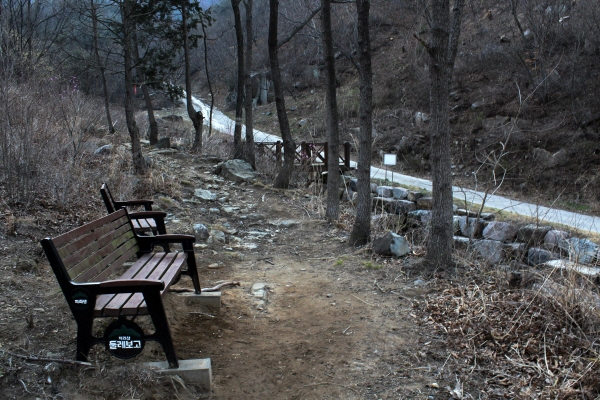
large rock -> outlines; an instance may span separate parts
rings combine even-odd
[[[600,247],[596,244],[587,239],[575,238],[571,238],[559,241],[559,246],[561,250],[568,252],[570,260],[582,264],[596,264],[598,261]]]
[[[207,190],[201,189],[196,189],[194,193],[195,196],[203,200],[210,201],[214,201],[217,199],[217,195]]]
[[[504,257],[503,250],[504,246],[502,242],[495,240],[489,240],[485,239],[483,240],[479,240],[474,242],[472,246],[479,258],[483,259],[491,264],[497,264],[501,262]]]
[[[416,210],[416,204],[413,202],[406,200],[397,200],[392,203],[393,205],[393,213],[400,215],[406,214],[412,211]]]
[[[515,238],[518,228],[510,223],[494,221],[489,223],[483,231],[482,235],[486,239],[500,241],[504,242],[511,241]]]
[[[423,194],[419,192],[409,191],[408,195],[407,196],[407,200],[415,202],[419,199],[425,196]]]
[[[544,247],[550,250],[555,250],[560,248],[560,243],[565,240],[569,238],[569,233],[564,231],[556,230],[550,230],[544,238],[543,243]]]
[[[529,224],[519,228],[517,235],[518,240],[525,243],[529,247],[537,247],[542,243],[545,236],[552,228],[548,226],[540,226],[533,224]]]
[[[372,210],[376,212],[384,212],[382,211],[389,212],[393,207],[393,203],[395,203],[395,201],[390,197],[391,198],[385,197],[374,197],[372,200]]]
[[[431,219],[431,211],[429,210],[414,210],[416,211],[412,211],[407,214],[408,218],[408,221],[412,223],[414,225],[427,225],[430,223]]]
[[[460,231],[463,236],[470,238],[477,238],[481,237],[481,235],[484,229],[484,224],[483,220],[479,219],[471,218],[465,216],[461,216],[459,220]]]
[[[407,199],[409,192],[409,190],[402,188],[400,188],[396,187],[392,189],[393,194],[393,198],[396,199],[400,200]]]
[[[431,210],[432,208],[433,202],[433,198],[431,197],[422,197],[416,200],[416,202],[419,209],[427,210]]]
[[[226,179],[236,182],[252,181],[256,179],[257,175],[252,166],[245,161],[237,159],[232,159],[219,164],[215,167],[215,173],[222,176]]]
[[[380,255],[389,256],[393,256],[400,257],[410,253],[410,247],[406,239],[402,236],[396,234],[390,231],[384,236],[374,240],[373,245],[373,253]]]
[[[535,247],[531,247],[527,252],[526,261],[529,265],[533,266],[543,264],[551,260],[559,258],[555,254],[548,250],[541,248]]]
[[[390,186],[378,186],[376,190],[376,193],[378,197],[382,197],[391,198],[393,197],[393,190],[394,188]]]
[[[164,137],[159,139],[158,140],[154,145],[155,148],[158,149],[168,149],[171,147],[170,138],[168,137]]]
[[[206,240],[210,235],[209,229],[203,224],[194,224],[193,227],[194,234],[197,240]]]

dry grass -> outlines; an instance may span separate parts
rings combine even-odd
[[[448,352],[447,368],[465,385],[466,391],[480,391],[482,398],[500,396],[506,398],[596,398],[600,392],[600,375],[597,336],[600,325],[600,299],[597,288],[593,283],[575,274],[561,276],[556,273],[533,273],[533,285],[517,288],[509,288],[506,274],[496,271],[482,271],[472,264],[470,273],[454,282],[443,282],[440,292],[429,296],[427,300],[417,305],[423,325],[436,331]]]

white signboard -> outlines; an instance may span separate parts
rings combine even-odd
[[[396,165],[396,154],[384,154],[383,160],[383,164],[386,165]]]

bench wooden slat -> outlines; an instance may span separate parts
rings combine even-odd
[[[70,276],[75,277],[80,277],[83,273],[87,277],[91,277],[95,276],[106,269],[110,275],[118,265],[114,264],[114,260],[119,259],[125,254],[129,254],[131,249],[135,248],[137,252],[137,242],[133,232],[130,230],[123,233],[119,236],[115,238],[107,238],[113,240],[106,240],[107,244],[98,251],[93,253],[76,265],[68,270]]]
[[[131,279],[134,277],[141,267],[145,266],[148,261],[154,256],[154,254],[148,253],[141,256],[136,263],[123,274],[120,279]],[[94,312],[94,316],[102,316],[102,310],[116,295],[112,294],[108,295],[98,295],[97,299]]]
[[[72,240],[82,235],[87,233],[91,230],[93,230],[105,225],[111,222],[119,219],[126,215],[126,210],[120,210],[119,212],[113,213],[87,224],[56,237],[52,239],[54,246],[57,248],[63,247],[67,243]]]
[[[116,265],[105,269],[100,272],[95,268],[90,269],[80,276],[79,279],[86,279],[91,282],[98,282],[103,281],[109,278],[116,268],[129,260],[139,251],[139,247],[137,245],[134,241],[129,241],[125,246],[130,247],[128,251],[119,256],[119,253],[113,253],[108,257],[103,260],[114,264]],[[115,260],[114,258],[118,256]]]
[[[113,250],[119,247],[122,242],[133,237],[130,226],[125,225],[115,230],[113,230],[101,237],[96,236],[96,240],[91,241],[85,248],[81,248],[70,253],[64,254],[59,253],[63,260],[63,263],[68,272],[69,271],[74,268],[79,268],[79,272],[83,271],[79,265],[85,262],[107,246]],[[87,265],[89,266],[95,264],[97,261],[90,264],[88,260]],[[106,251],[102,255],[107,256]]]
[[[165,287],[161,293],[164,293],[173,283],[183,264],[187,258],[185,253],[179,252],[176,257],[170,260],[168,264],[163,259],[162,265],[157,267],[147,279],[157,279],[162,281],[165,283]],[[126,315],[144,314],[148,313],[142,294],[136,293],[122,307],[121,312]]]
[[[120,279],[146,279],[149,274],[153,271],[156,266],[164,257],[164,253],[156,253],[142,256]],[[111,297],[110,301],[105,303],[100,308],[98,303],[94,311],[100,315],[107,316],[104,309],[117,309],[121,307],[123,303],[127,301],[131,297],[131,293],[127,294],[119,294]],[[109,315],[114,317],[114,313],[110,314]],[[98,298],[105,296],[109,296],[107,295],[103,295]]]
[[[120,228],[125,229],[129,228],[129,221],[125,215],[123,217],[95,229],[72,239],[69,243],[57,248],[58,254],[64,259],[73,254],[79,252],[84,251],[88,245],[98,240],[98,238],[102,237]]]
[[[106,305],[101,314],[105,316],[132,315],[138,314],[138,308],[143,300],[143,296],[140,292],[133,294],[120,294],[114,297],[110,303]],[[171,265],[176,257],[177,253],[156,253],[152,259],[147,262],[145,266],[134,275],[135,279],[153,279],[160,280],[165,270]]]

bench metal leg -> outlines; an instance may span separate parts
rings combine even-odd
[[[166,314],[164,308],[161,296],[157,291],[153,293],[144,293],[144,296],[146,304],[155,328],[155,333],[147,337],[149,339],[158,341],[161,345],[166,356],[170,368],[178,368],[179,364],[176,355],[172,337]]]
[[[193,282],[194,287],[196,295],[201,293],[201,289],[198,275],[197,266],[193,249],[193,244],[190,242],[184,242],[182,245],[183,249],[188,255],[187,260],[187,264],[188,268],[184,273],[190,276]]]
[[[95,338],[92,335],[93,322],[93,318],[84,317],[77,319],[77,348],[76,359],[79,361],[88,361],[89,352],[91,348],[96,342]]]

